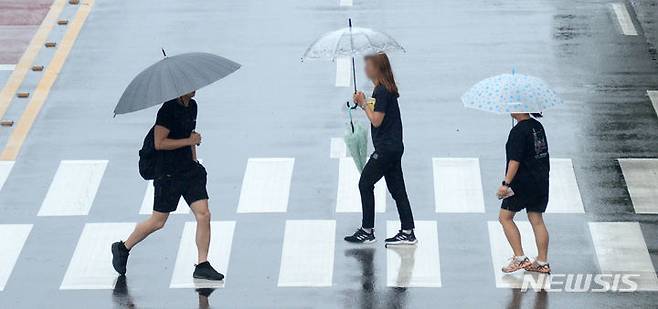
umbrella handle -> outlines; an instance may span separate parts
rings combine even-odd
[[[356,103],[354,107],[351,107],[349,103],[349,101],[347,101],[346,104],[348,108],[348,110],[347,111],[349,116],[352,133],[354,133],[355,130],[352,117],[351,111],[356,108]]]

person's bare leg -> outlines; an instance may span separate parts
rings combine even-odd
[[[549,241],[549,237],[547,229],[544,223],[542,213],[536,212],[528,212],[528,218],[532,226],[535,237],[538,254],[537,258],[539,261],[546,262],[547,260],[547,254]]]
[[[155,211],[154,210],[150,217],[146,220],[138,224],[135,228],[131,234],[124,242],[127,249],[130,249],[138,243],[140,242],[152,233],[162,228],[165,224],[170,213],[166,213]]]
[[[211,215],[208,206],[208,200],[207,199],[201,200],[192,203],[190,207],[195,217],[197,222],[196,233],[196,244],[198,252],[198,264],[200,264],[207,261],[209,249],[210,240],[211,236],[211,229],[210,225]]]
[[[499,213],[499,221],[503,228],[503,230],[508,241],[513,250],[515,256],[525,256],[522,246],[520,233],[516,225],[513,220],[515,212],[510,211],[505,209],[501,209]]]

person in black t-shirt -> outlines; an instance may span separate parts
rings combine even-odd
[[[221,280],[225,277],[213,268],[207,260],[210,241],[210,213],[208,205],[208,194],[206,189],[207,175],[205,168],[198,162],[196,155],[196,148],[201,142],[201,135],[195,131],[197,114],[197,103],[193,98],[196,92],[192,92],[177,98],[173,99],[164,103],[158,112],[154,129],[154,146],[157,151],[157,155],[155,168],[153,212],[149,219],[138,224],[126,241],[115,242],[112,246],[113,260],[113,265],[116,271],[122,275],[126,273],[126,266],[129,252],[135,245],[143,240],[152,233],[160,229],[165,225],[170,212],[175,211],[181,196],[187,202],[197,221],[196,236],[196,242],[198,253],[198,261],[193,274],[194,278],[210,280]]]
[[[396,235],[385,240],[386,245],[412,245],[417,243],[414,231],[414,221],[405,186],[401,165],[401,160],[404,149],[402,138],[402,125],[398,103],[399,94],[388,58],[385,54],[377,54],[365,57],[365,71],[368,78],[372,80],[375,86],[371,99],[367,100],[363,92],[354,93],[354,100],[365,112],[371,123],[371,133],[375,150],[366,164],[361,174],[359,184],[362,206],[362,225],[354,234],[345,237],[346,241],[356,243],[370,243],[375,241],[374,228],[375,207],[374,192],[374,185],[384,176],[388,189],[396,203],[402,227]]]
[[[515,254],[501,270],[507,273],[522,269],[544,273],[550,273],[550,267],[547,261],[547,256],[549,237],[542,215],[545,211],[548,203],[550,163],[546,136],[542,124],[527,113],[516,113],[511,115],[517,122],[510,132],[506,146],[506,175],[497,193],[502,202],[499,218],[506,236]],[[539,254],[533,262],[525,256],[521,243],[521,235],[513,219],[515,214],[523,209],[527,211],[528,218],[532,226]],[[540,113],[532,115],[536,117],[541,117]]]

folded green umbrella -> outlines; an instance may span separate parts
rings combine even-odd
[[[347,148],[356,165],[357,169],[361,172],[366,164],[368,154],[367,143],[367,129],[362,126],[359,122],[355,122],[352,120],[351,111],[353,110],[348,108],[348,112],[350,119],[350,125],[346,129],[344,140]]]

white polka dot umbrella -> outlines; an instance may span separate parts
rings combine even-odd
[[[461,98],[465,107],[501,114],[506,113],[540,113],[547,109],[563,104],[563,102],[556,94],[545,82],[538,78],[526,75],[511,73],[513,74],[502,74],[488,78],[479,82],[466,92]]]

